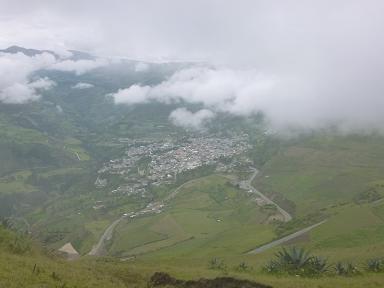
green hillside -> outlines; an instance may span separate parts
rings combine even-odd
[[[183,187],[177,196],[166,205],[164,213],[146,216],[141,218],[122,222],[116,231],[110,250],[112,255],[125,256],[155,252],[152,257],[184,258],[199,257],[207,259],[220,255],[237,255],[273,238],[274,234],[268,223],[268,211],[264,211],[253,202],[251,196],[230,184],[230,179],[220,175],[214,175],[198,179],[192,183]],[[240,239],[236,235],[244,235]]]
[[[0,103],[0,216],[10,220],[10,228],[4,222],[0,229],[0,287],[146,287],[152,273],[164,271],[182,280],[225,276],[247,279],[279,287],[384,287],[384,273],[367,272],[367,261],[378,257],[384,260],[384,137],[376,134],[362,135],[344,135],[329,131],[316,132],[283,138],[267,130],[261,113],[246,118],[222,113],[202,131],[188,131],[170,123],[169,116],[175,108],[186,107],[192,111],[200,110],[203,105],[178,102],[164,104],[155,102],[128,106],[114,104],[109,94],[134,83],[152,85],[160,82],[177,70],[190,64],[152,64],[147,72],[134,72],[135,63],[128,61],[80,75],[63,72],[39,71],[39,76],[48,76],[58,84],[53,89],[44,92],[40,101],[17,105]],[[244,135],[247,148],[240,155],[222,156],[215,165],[211,163],[173,175],[169,174],[160,180],[146,178],[152,154],[175,144],[176,157],[184,157],[182,143],[190,143],[192,138],[229,138]],[[277,276],[266,272],[265,267],[282,247],[301,247],[328,260],[329,269],[317,278],[283,274]],[[155,143],[162,148],[147,153],[126,170],[102,170],[109,165],[124,165],[136,156],[128,153],[131,148],[140,148]],[[320,226],[295,238],[257,254],[247,254],[252,250],[319,222]],[[105,251],[95,258],[88,255],[110,225],[119,221],[105,242]],[[253,182],[253,186],[277,203],[278,207],[240,185],[252,176],[253,166],[260,170]],[[69,262],[56,250],[70,242],[80,254],[79,259]],[[358,273],[346,277],[335,273],[338,261],[358,268]],[[90,89],[78,90],[71,88],[80,81],[93,84]],[[165,205],[148,213],[139,213],[155,203]],[[293,216],[292,220],[285,222],[279,207]],[[106,182],[102,185],[95,185],[100,176]],[[164,139],[171,139],[168,147],[162,147]],[[205,147],[193,153],[203,153]]]
[[[303,237],[297,243],[326,255],[331,259],[340,258],[350,261],[377,256],[384,253],[383,216],[384,207],[381,200],[384,196],[383,182],[384,162],[383,138],[377,135],[363,136],[340,136],[327,134],[301,139],[281,149],[263,166],[262,173],[255,181],[255,185],[262,191],[274,197],[282,205],[288,207],[296,216],[292,222],[276,226],[279,231],[293,231],[322,219],[328,219],[325,223]]]
[[[288,288],[321,287],[327,288],[336,287],[379,287],[384,280],[384,274],[364,274],[354,277],[325,277],[312,279],[289,276],[276,277],[265,274],[259,269],[261,264],[266,261],[265,257],[249,257],[234,258],[230,261],[225,258],[225,263],[227,267],[225,271],[209,268],[209,263],[190,259],[174,259],[170,261],[154,258],[149,261],[142,259],[132,260],[125,262],[111,258],[86,258],[69,262],[57,256],[52,255],[38,248],[34,242],[26,237],[17,234],[4,228],[0,228],[0,279],[0,287],[136,287],[141,288],[148,287],[147,284],[152,274],[157,271],[165,271],[180,279],[195,279],[199,277],[213,278],[218,277],[232,277],[252,280],[277,287]],[[248,265],[252,265],[253,269],[241,272],[236,268],[240,260],[246,260]]]
[[[371,190],[375,190],[376,200],[384,196],[384,191],[381,184],[384,179],[384,138],[377,135],[366,136],[362,135],[341,136],[326,134],[321,134],[297,140],[292,144],[280,149],[262,168],[262,174],[255,182],[261,191],[285,199],[294,203],[293,212],[298,216],[333,205],[353,201],[363,197]]]

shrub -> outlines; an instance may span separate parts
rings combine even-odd
[[[11,252],[17,254],[23,254],[27,252],[31,251],[31,242],[27,239],[21,235],[15,235],[15,236],[12,242],[11,240],[8,245]]]
[[[11,230],[14,228],[13,224],[10,218],[1,218],[0,220],[0,224],[3,228]]]
[[[212,269],[221,270],[225,270],[226,268],[226,266],[222,260],[218,258],[215,257],[213,258],[209,261],[209,268]]]
[[[236,268],[237,271],[242,272],[248,271],[250,268],[245,262],[241,262]]]

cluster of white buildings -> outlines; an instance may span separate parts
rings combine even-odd
[[[245,152],[249,148],[245,137],[229,138],[221,138],[211,137],[209,138],[192,138],[182,145],[176,148],[160,154],[153,155],[152,159],[148,166],[148,178],[152,180],[161,180],[173,177],[182,172],[194,169],[204,165],[216,164],[220,158],[228,158]]]
[[[217,164],[224,165],[221,159],[229,158],[244,153],[249,147],[247,134],[243,134],[225,138],[211,136],[205,137],[194,137],[176,141],[140,142],[127,142],[129,147],[122,158],[111,160],[103,165],[103,166],[98,172],[98,177],[95,182],[96,187],[105,187],[107,183],[105,177],[109,174],[114,174],[121,175],[127,183],[110,192],[113,194],[120,194],[131,195],[140,194],[145,198],[146,188],[150,184],[155,185],[159,185],[163,183],[170,183],[176,178],[177,174],[206,165]]]

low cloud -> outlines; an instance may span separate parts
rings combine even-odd
[[[134,104],[145,103],[149,101],[150,101],[149,96],[149,94],[152,88],[150,86],[146,86],[136,85],[136,84],[124,89],[120,89],[115,93],[111,94],[114,99],[115,103],[120,104],[130,104],[128,105]]]
[[[239,115],[249,115],[263,109],[268,98],[275,88],[279,80],[274,76],[267,76],[260,73],[255,70],[245,70],[217,69],[205,67],[195,67],[179,71],[174,74],[167,80],[155,86],[143,86],[135,84],[125,89],[121,89],[116,93],[112,95],[117,103],[133,104],[146,103],[152,101],[158,101],[164,103],[169,103],[183,101],[194,103],[202,104],[210,110],[201,110],[205,113],[193,115],[197,117],[208,115],[206,111],[227,112]],[[180,114],[187,116],[193,116],[186,113],[188,111],[182,110]]]
[[[92,60],[76,60],[78,61],[70,60],[66,60],[55,63],[48,69],[53,70],[55,70],[69,72],[73,72],[77,75],[80,75],[90,71],[94,69],[109,65],[109,61],[105,59],[99,58],[100,59]]]
[[[32,82],[22,83],[18,82],[6,87],[0,91],[0,101],[4,103],[20,104],[23,103],[36,100],[40,98],[39,92],[43,90],[47,90],[53,87],[56,83],[46,78],[41,78]]]
[[[249,100],[249,94],[255,94],[262,95],[270,91],[276,81],[273,77],[267,77],[254,70],[239,71],[227,69],[216,69],[200,67],[180,70],[174,74],[167,80],[155,86],[143,86],[136,84],[125,89],[121,89],[116,93],[112,95],[117,103],[135,104],[148,102],[154,100],[166,103],[182,100],[193,103],[201,103],[207,106],[220,110],[229,111],[242,114],[253,112],[258,103],[244,103],[245,100]]]
[[[85,73],[93,69],[103,66],[108,65],[108,61],[104,59],[88,60],[78,60],[78,61],[58,59],[50,53],[45,52],[34,56],[28,56],[22,53],[0,53],[0,102],[7,103],[21,104],[26,102],[38,100],[41,96],[41,91],[50,89],[56,84],[48,78],[38,78],[34,73],[40,70],[55,70],[72,72],[78,75]],[[88,88],[92,84],[82,83],[75,88],[81,89]]]
[[[30,79],[30,75],[34,72],[38,70],[47,68],[56,61],[54,56],[48,53],[41,54],[31,57],[29,57],[21,53],[14,54],[0,53],[0,101],[6,103],[13,103],[18,104],[39,99],[40,97],[39,91],[50,89],[55,83],[47,78],[40,78],[32,80]]]
[[[80,82],[76,84],[77,85],[72,86],[72,89],[88,89],[94,87],[94,85],[89,83]]]
[[[196,112],[195,113],[190,111],[185,108],[179,108],[173,111],[172,111],[169,117],[170,120],[174,125],[179,126],[184,128],[195,129],[197,130],[203,128],[204,124],[209,120],[213,118],[216,115],[210,110],[206,109],[202,109]]]
[[[135,67],[135,71],[138,72],[144,72],[148,70],[149,68],[149,64],[142,62],[140,62],[136,64]]]
[[[384,89],[382,82],[378,76],[371,73],[363,75],[357,70],[346,71],[344,67],[327,71],[317,70],[313,73],[283,72],[273,74],[261,73],[257,69],[240,70],[223,68],[201,67],[195,67],[178,71],[167,80],[157,85],[149,86],[133,85],[126,89],[122,89],[113,95],[116,103],[136,104],[157,101],[164,103],[180,102],[197,103],[215,112],[226,112],[237,115],[246,116],[259,112],[264,114],[270,126],[274,129],[282,131],[292,128],[316,129],[336,125],[346,131],[360,131],[365,129],[384,130],[384,115],[381,110],[384,105],[384,98],[381,93]]]

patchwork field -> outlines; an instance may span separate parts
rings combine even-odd
[[[211,256],[225,254],[240,254],[274,237],[273,229],[266,222],[268,215],[255,203],[250,195],[232,185],[226,177],[219,175],[212,175],[201,179],[183,187],[176,197],[169,202],[162,213],[124,221],[116,229],[113,242],[110,248],[110,254],[124,256],[155,252],[157,256],[166,255],[171,257],[182,256]]]
[[[84,256],[71,267],[64,262],[55,262],[52,267],[48,259],[38,256],[36,262],[47,271],[40,280],[49,283],[57,281],[51,277],[52,270],[70,283],[86,283],[86,278],[100,276],[106,288],[111,276],[115,284],[123,286],[127,283],[136,283],[137,287],[145,287],[147,278],[156,271],[166,271],[178,278],[214,277],[227,275],[254,280],[279,287],[379,287],[384,281],[383,274],[364,273],[352,278],[328,276],[317,279],[304,279],[291,276],[274,277],[262,271],[263,266],[272,259],[280,247],[276,247],[256,255],[247,255],[248,251],[292,232],[299,230],[323,219],[328,221],[313,230],[285,244],[304,247],[313,253],[326,258],[333,264],[339,261],[356,265],[360,271],[364,271],[367,259],[384,256],[384,203],[381,199],[384,195],[384,139],[372,135],[369,142],[358,136],[338,137],[310,137],[284,146],[260,169],[261,173],[254,181],[254,186],[294,214],[294,219],[286,224],[270,221],[271,207],[259,207],[252,195],[238,188],[232,177],[238,174],[245,180],[249,174],[234,173],[230,175],[212,174],[189,182],[183,186],[174,198],[169,199],[161,213],[147,214],[132,219],[128,217],[121,221],[114,231],[112,240],[107,243],[108,255],[117,257],[95,259]],[[33,178],[31,170],[23,170],[7,175],[0,179],[1,192],[13,194],[31,192],[35,194],[36,187],[54,191],[52,195],[58,197],[28,215],[27,220],[33,223],[33,229],[41,233],[39,239],[53,244],[48,247],[56,249],[69,241],[83,255],[87,254],[100,237],[108,225],[126,213],[142,209],[148,202],[123,196],[113,198],[103,190],[89,190],[95,178],[88,178],[84,163],[75,159],[75,164],[53,169],[35,169]],[[68,138],[67,148],[72,156],[75,150],[84,161],[88,158],[80,151],[69,147],[80,147],[82,143]],[[21,263],[23,255],[3,254],[15,267]],[[60,193],[63,182],[77,180],[76,189],[70,188]],[[166,198],[174,190],[164,188],[161,193],[157,193],[155,200]],[[223,263],[223,269],[211,269],[210,264],[213,258]],[[243,261],[250,268],[246,271],[240,272],[238,268]],[[2,274],[12,280],[16,277],[11,270]],[[101,200],[105,208],[95,209],[94,204]],[[18,269],[25,271],[32,269],[34,264],[27,260],[30,266]],[[33,281],[26,276],[18,281]],[[109,274],[100,272],[105,266]],[[124,278],[129,270],[129,281]],[[79,272],[92,267],[84,274]],[[74,266],[78,272],[73,273]]]

